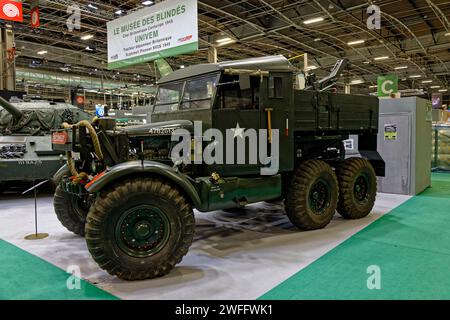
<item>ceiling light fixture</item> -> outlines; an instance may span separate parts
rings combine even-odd
[[[364,80],[360,79],[355,79],[357,80],[353,80],[349,83],[352,84],[360,84],[364,83]]]
[[[380,56],[382,57],[377,57],[373,59],[376,61],[377,61],[389,59],[389,56]]]
[[[114,14],[118,15],[122,15],[123,14],[123,10],[120,9],[114,12],[116,13]]]
[[[348,42],[347,44],[351,46],[354,45],[365,43],[365,40],[356,40],[354,41]]]
[[[88,40],[93,38],[95,36],[91,35],[84,35],[86,36],[82,36],[81,39],[84,40]]]
[[[446,33],[445,36],[450,36],[450,32],[448,33]]]
[[[406,69],[409,67],[407,66],[399,66],[394,68],[396,69],[394,70],[399,70]]]
[[[217,44],[218,43],[228,42],[232,40],[230,37],[227,37],[223,38],[216,40]]]
[[[236,40],[229,38],[229,39],[219,42],[220,43],[216,46],[223,46],[228,44],[235,43],[236,41]]]
[[[437,85],[433,86],[430,86],[431,89],[438,89],[442,87],[438,85]]]
[[[88,4],[88,7],[95,10],[98,10],[98,7],[97,7],[92,4]]]
[[[146,6],[154,4],[153,3],[153,1],[147,0],[145,1],[144,2],[143,0],[142,5]]]
[[[423,76],[420,75],[411,75],[410,78],[419,78]]]
[[[306,26],[307,25],[315,23],[324,21],[324,18],[322,17],[316,17],[318,18],[314,18],[306,20],[303,22]]]
[[[43,51],[38,51],[37,54],[42,55],[46,54],[47,53],[49,52],[45,50],[41,50]]]
[[[429,83],[431,83],[433,82],[433,80],[425,80],[421,82],[424,84]]]
[[[437,91],[441,92],[446,92],[449,90],[447,89],[441,89]]]

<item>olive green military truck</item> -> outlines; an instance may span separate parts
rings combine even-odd
[[[100,267],[122,279],[135,280],[166,275],[186,254],[193,240],[195,228],[194,208],[201,212],[242,207],[250,203],[283,199],[287,215],[292,223],[301,230],[311,230],[325,227],[336,212],[349,219],[362,218],[371,212],[376,196],[376,176],[384,176],[384,162],[375,149],[378,126],[378,99],[370,96],[340,94],[331,89],[344,64],[337,64],[328,78],[312,83],[307,90],[293,89],[294,67],[281,55],[214,64],[204,64],[178,70],[160,80],[151,124],[121,128],[116,127],[113,119],[103,118],[93,122],[70,125],[53,133],[53,148],[67,154],[68,163],[57,174],[63,177],[54,197],[54,207],[59,219],[68,230],[85,237],[89,251]],[[359,135],[359,157],[346,158],[343,142],[351,135]],[[215,161],[207,161],[202,155],[209,154]],[[176,147],[180,150],[180,158],[174,157]],[[182,141],[187,142],[188,148],[179,148]]]

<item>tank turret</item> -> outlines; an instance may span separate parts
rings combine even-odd
[[[75,106],[61,102],[52,102],[44,100],[20,101],[9,102],[0,97],[0,111],[0,136],[13,134],[30,135],[41,135],[50,134],[50,130],[59,128],[63,122],[73,123],[77,123],[78,121],[91,118],[88,113]]]
[[[15,99],[10,102],[0,97],[0,184],[7,185],[11,182],[18,181],[32,181],[50,179],[61,166],[64,153],[52,151],[52,130],[61,128],[63,122],[74,124],[82,120],[91,120],[91,115],[75,106],[61,102],[54,102],[46,100],[32,100],[26,101]]]
[[[18,120],[19,119],[22,117],[22,112],[10,103],[4,99],[5,98],[0,97],[0,105],[12,115],[14,119]]]

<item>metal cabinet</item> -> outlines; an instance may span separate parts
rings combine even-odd
[[[380,99],[380,121],[378,137],[378,151],[386,163],[386,177],[378,177],[378,191],[381,192],[412,195],[418,194],[431,185],[431,171],[430,164],[431,160],[432,148],[430,137],[432,134],[431,103],[427,100],[415,97],[397,99]]]

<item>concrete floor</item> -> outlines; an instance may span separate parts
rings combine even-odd
[[[288,220],[281,205],[261,203],[251,205],[235,213],[220,211],[205,213],[196,212],[197,228],[194,242],[189,252],[182,262],[167,276],[151,280],[132,282],[126,282],[109,275],[97,266],[90,256],[83,238],[74,235],[61,226],[54,213],[51,196],[42,196],[38,197],[39,232],[48,232],[51,237],[36,241],[27,241],[22,237],[34,232],[34,199],[11,195],[0,198],[0,238],[9,242],[65,270],[70,266],[76,265],[80,268],[82,278],[123,299],[255,299],[311,263],[372,222],[410,198],[409,196],[386,194],[379,194],[373,212],[366,218],[359,220],[345,220],[337,215],[325,229],[306,232],[298,232]]]

